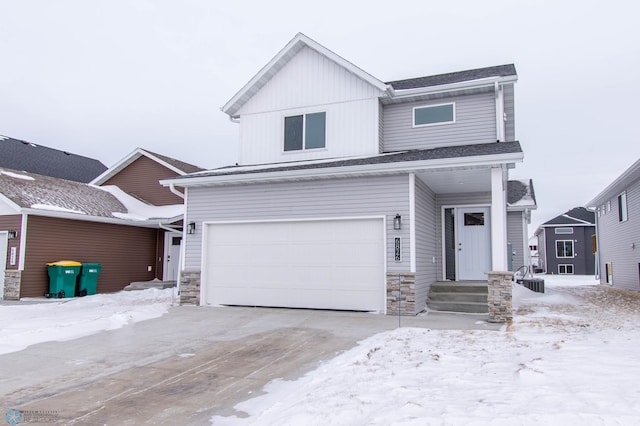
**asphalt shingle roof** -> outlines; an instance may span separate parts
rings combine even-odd
[[[0,167],[24,171],[32,173],[86,183],[90,182],[94,178],[104,172],[108,168],[97,160],[55,149],[0,135]]]
[[[229,166],[194,175],[181,176],[176,179],[195,177],[218,176],[276,172],[312,169],[393,163],[402,163],[406,162],[477,156],[506,154],[522,152],[519,141],[510,142],[490,143],[443,147],[430,149],[406,151],[394,153],[382,154],[370,157],[302,164],[281,163],[275,164],[271,167],[262,167],[254,169],[244,169],[244,166]]]
[[[508,181],[507,188],[507,200],[508,204],[512,205],[529,198],[534,204],[538,203],[536,201],[534,189],[532,180],[525,182],[518,180],[512,180]]]
[[[547,225],[573,225],[580,224],[584,225],[584,221],[589,223],[595,225],[595,213],[583,207],[576,207],[544,223],[542,226]]]
[[[482,78],[497,77],[513,76],[517,75],[514,64],[502,65],[468,70],[442,74],[408,79],[392,81],[385,83],[390,85],[396,90],[411,89],[425,87],[436,86],[467,81],[477,80]]]
[[[141,148],[142,149],[152,155],[162,160],[185,173],[195,173],[200,171],[204,171],[205,169],[189,163],[170,157],[166,156]]]

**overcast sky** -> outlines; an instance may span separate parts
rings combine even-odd
[[[529,230],[575,206],[584,205],[640,157],[639,115],[640,83],[640,32],[637,25],[640,7],[637,1],[429,1],[303,1],[113,0],[0,0],[0,134],[99,159],[109,167],[138,146],[208,168],[236,163],[238,148],[238,125],[231,123],[219,109],[299,31],[381,80],[386,81],[509,63],[515,63],[519,78],[516,88],[516,133],[525,153],[525,160],[512,171],[511,179],[533,178],[539,207]]]

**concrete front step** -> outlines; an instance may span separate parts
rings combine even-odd
[[[487,299],[488,291],[488,286],[487,282],[480,282],[439,282],[432,284],[427,303],[428,307],[433,310],[454,312],[471,313],[488,313],[488,307]]]

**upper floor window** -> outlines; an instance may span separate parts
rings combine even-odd
[[[446,103],[448,104],[443,104],[415,107],[413,109],[413,127],[424,126],[429,126],[446,124],[455,123],[455,103]]]
[[[326,112],[314,113],[285,117],[284,128],[284,151],[296,151],[323,148],[326,146]]]
[[[555,228],[555,234],[573,234],[573,228],[569,227],[557,227],[559,228]]]
[[[620,222],[627,221],[627,201],[626,192],[622,192],[618,197],[618,212],[619,220]]]
[[[570,258],[574,257],[574,246],[572,240],[556,240],[556,258]]]

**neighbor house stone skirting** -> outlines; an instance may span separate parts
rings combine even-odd
[[[400,306],[400,315],[416,315],[415,284],[415,273],[404,273],[390,272],[386,274],[387,291],[387,295],[386,299],[388,315],[398,315],[398,303]]]
[[[186,270],[181,272],[180,287],[180,305],[200,305],[201,271],[194,271]]]
[[[488,273],[488,298],[489,322],[502,323],[513,320],[512,297],[512,280],[513,272],[492,271]]]
[[[20,296],[21,278],[22,271],[16,270],[7,270],[3,273],[5,274],[4,289],[4,293],[3,298],[6,300],[19,300]]]

